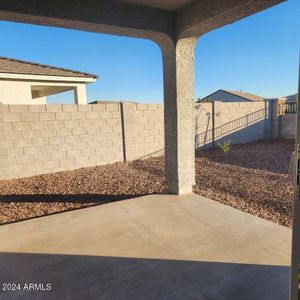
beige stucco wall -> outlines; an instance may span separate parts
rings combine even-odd
[[[37,97],[39,98],[35,98],[30,101],[34,102],[34,104],[46,104],[46,97]]]
[[[75,92],[74,95],[74,103],[83,104],[87,104],[86,89],[86,83],[54,82],[35,81],[15,80],[6,80],[0,79],[0,102],[4,104],[46,104],[46,97],[44,96],[32,99],[31,86],[35,86],[60,87],[73,88]]]
[[[77,84],[74,88],[74,99],[76,104],[85,104],[87,103],[86,86],[85,84]]]
[[[0,102],[4,103],[5,104],[34,104],[32,101],[31,96],[31,92],[30,85],[28,82],[16,81],[4,80],[0,80]]]

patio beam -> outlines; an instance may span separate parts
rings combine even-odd
[[[286,0],[258,0],[260,1],[252,0],[220,0],[216,1],[206,0],[203,0],[194,2],[183,9],[177,12],[176,19],[177,28],[176,37],[196,36],[198,37],[206,33],[215,29],[234,22],[246,17],[254,14]]]
[[[172,37],[174,33],[175,21],[175,14],[174,12],[136,5],[114,0],[53,0],[49,1],[31,0],[4,0],[0,2],[0,19],[10,21],[52,26],[102,33],[137,37],[151,39],[155,39],[155,36],[162,34]]]

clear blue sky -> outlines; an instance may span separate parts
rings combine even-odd
[[[300,35],[300,24],[299,20],[300,0],[290,0],[267,10],[206,34],[200,38],[196,48],[195,71],[195,98],[203,97],[220,88],[246,91],[267,97],[276,97],[296,93],[297,87]],[[53,65],[93,73],[100,76],[96,83],[87,86],[88,100],[131,100],[151,103],[163,101],[162,61],[160,49],[155,43],[146,40],[98,34],[64,29],[7,22],[0,22],[1,37],[0,42],[0,56],[5,56]],[[69,93],[50,97],[48,102],[68,102],[71,98]]]

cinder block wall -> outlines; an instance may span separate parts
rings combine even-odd
[[[265,101],[257,102],[219,102],[214,102],[215,108],[214,114],[215,116],[215,141],[223,142],[230,139],[233,144],[237,144],[248,143],[260,140],[270,136],[269,104],[265,107]],[[204,146],[211,146],[212,140],[212,112],[212,103],[202,103],[196,106],[196,147],[200,148]]]
[[[123,103],[124,121],[124,129],[125,137],[124,137],[126,153],[125,154],[127,160],[133,160],[139,158],[144,158],[148,156],[160,155],[163,154],[164,146],[164,133],[163,104],[141,104]]]
[[[0,179],[3,178],[8,178],[9,176],[9,168],[8,170],[9,164],[8,153],[8,149],[11,145],[11,142],[8,141],[6,135],[7,126],[4,122],[4,111],[5,107],[0,102]]]
[[[228,128],[231,131],[227,135],[221,136],[220,140],[231,139],[233,144],[241,144],[253,142],[269,137],[268,126],[269,121],[268,114],[268,105],[265,112],[265,101],[259,102],[251,102],[229,103],[229,105],[225,105],[227,104],[222,102],[217,102],[215,107],[216,119],[216,127],[224,126],[225,123],[229,123],[227,129],[225,127],[225,133]]]
[[[195,108],[195,142],[196,148],[204,146],[208,146],[211,144],[212,140],[212,104],[210,103],[200,103],[202,104],[197,104]]]
[[[280,123],[279,130],[279,135],[281,138],[292,139],[290,138],[295,138],[296,132],[296,115],[295,113],[291,114],[285,114],[280,116],[280,118],[279,125]]]
[[[121,104],[70,105],[8,105],[0,104],[0,118],[1,134],[0,151],[1,155],[0,166],[0,179],[20,178],[34,175],[75,169],[83,167],[101,165],[114,162],[145,157],[156,153],[161,154],[164,146],[163,129],[163,105],[147,104],[138,104],[124,103],[122,108]]]
[[[0,155],[0,179],[17,178],[60,171],[70,170],[82,167],[101,165],[125,160],[129,161],[134,159],[163,154],[164,144],[163,104],[152,104],[118,103],[116,104],[75,105],[6,105],[0,104]],[[269,115],[269,106],[265,107],[265,102],[251,102],[229,103],[215,102],[215,130],[229,124],[232,128],[223,135],[217,137],[217,130],[215,141],[221,141],[231,139],[235,144],[252,142],[270,137],[272,129],[272,119]],[[211,146],[212,140],[212,103],[203,103],[195,107],[195,137],[196,147]],[[293,133],[294,115],[285,115],[282,119],[282,137],[290,137]],[[253,122],[252,117],[256,115],[260,114],[258,119]],[[245,122],[249,116],[249,122]]]
[[[2,105],[2,127],[5,133],[5,137],[1,143],[1,150],[5,155],[7,152],[7,161],[1,161],[0,178],[4,179],[24,177],[33,175],[74,169],[84,167],[110,163],[122,160],[123,154],[122,155],[120,108],[118,104],[98,105]]]

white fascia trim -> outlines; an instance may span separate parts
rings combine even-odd
[[[22,80],[33,81],[41,81],[68,82],[76,82],[89,83],[94,82],[97,80],[95,78],[77,77],[57,76],[34,75],[26,74],[3,73],[0,73],[0,79]]]

